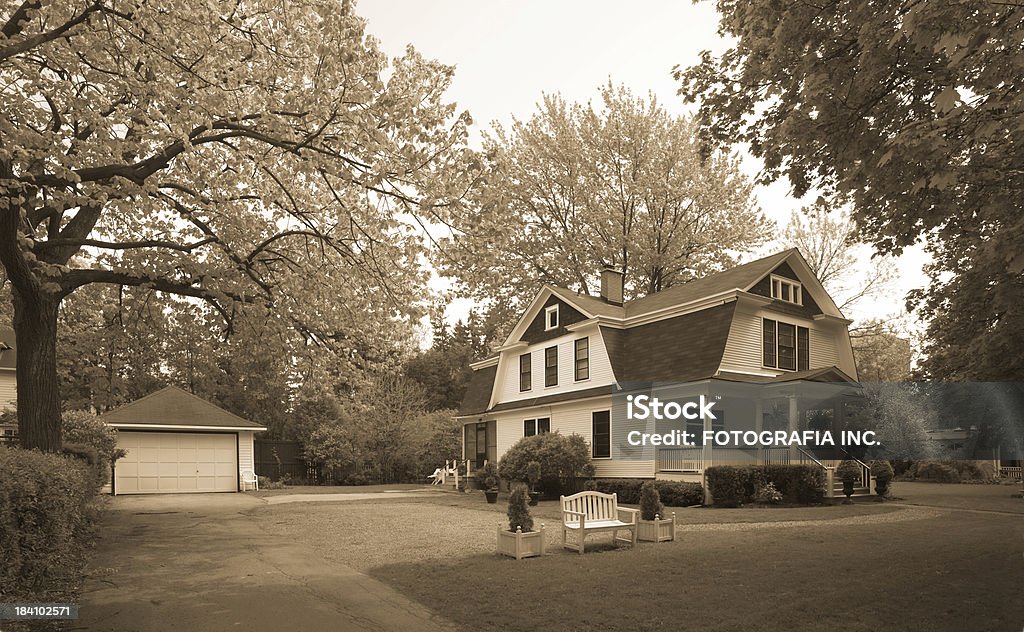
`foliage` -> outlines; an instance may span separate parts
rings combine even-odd
[[[837,467],[835,471],[836,478],[846,483],[860,481],[863,474],[861,465],[855,461],[847,458],[842,461]]]
[[[676,507],[685,507],[699,505],[703,502],[703,488],[701,484],[659,480],[654,480],[654,485],[659,494],[659,499],[664,505]],[[629,504],[639,504],[641,500],[641,490],[644,479],[605,479],[595,479],[592,491],[600,491],[604,493],[616,493],[619,502]]]
[[[844,209],[832,209],[824,200],[820,199],[814,204],[792,213],[783,233],[783,242],[788,246],[798,248],[814,274],[823,285],[842,311],[881,294],[895,275],[895,264],[890,258],[877,258],[867,265],[858,260],[858,249],[867,247],[856,243],[856,226]]]
[[[644,520],[653,520],[658,516],[664,517],[664,507],[661,502],[659,493],[654,481],[644,481],[641,486],[640,497],[640,506],[641,518]]]
[[[888,495],[890,484],[895,475],[894,469],[887,460],[877,460],[869,464],[872,475],[877,479],[875,485],[877,496],[884,497]]]
[[[426,406],[428,410],[457,409],[460,405],[473,373],[469,363],[484,358],[489,352],[489,344],[494,341],[495,331],[473,310],[465,322],[460,321],[450,330],[443,319],[443,314],[439,315],[434,326],[434,339],[431,348],[408,359],[404,366],[405,374],[423,387],[427,401]]]
[[[860,235],[882,253],[897,253],[923,237],[934,262],[927,269],[932,281],[927,291],[913,293],[910,303],[928,323],[923,370],[930,377],[957,380],[1021,380],[1024,363],[1024,347],[1018,343],[1024,315],[1017,307],[1024,301],[1024,221],[1019,212],[1024,145],[1005,141],[1020,135],[1024,118],[1024,93],[1008,86],[1006,78],[1024,75],[1024,59],[1017,44],[1024,32],[1024,18],[1015,3],[967,2],[864,3],[848,0],[826,4],[719,0],[720,32],[732,46],[718,57],[705,51],[698,65],[676,71],[685,100],[699,103],[700,135],[712,145],[745,144],[763,163],[762,182],[787,177],[798,197],[815,188],[837,203],[850,202]]]
[[[124,450],[117,447],[117,431],[103,423],[97,416],[85,411],[66,411],[62,417],[63,433],[66,449],[68,443],[78,443],[91,447],[96,453],[95,468],[100,487],[108,482],[112,465],[126,454]]]
[[[76,575],[84,548],[97,516],[92,504],[95,498],[95,489],[89,466],[72,458],[0,446],[0,549],[3,553],[3,562],[0,566],[0,597],[5,601],[37,601],[49,591],[65,588],[79,579]]]
[[[915,464],[907,474],[915,480],[922,480],[943,483],[958,483],[962,480],[960,474],[952,464],[947,462],[931,461],[922,461]]]
[[[594,479],[587,479],[584,483],[583,487],[584,491],[598,491],[599,487],[597,481]]]
[[[529,512],[528,503],[529,500],[528,489],[525,484],[517,483],[512,485],[508,501],[507,515],[509,520],[509,530],[514,532],[520,527],[524,533],[533,531],[533,519]]]
[[[754,502],[764,504],[775,504],[781,502],[783,498],[782,494],[777,490],[773,482],[769,481],[758,486],[753,496]]]
[[[585,475],[590,457],[589,447],[586,442],[580,435],[574,434],[566,436],[555,432],[525,437],[512,446],[502,458],[498,466],[500,477],[511,482],[527,482],[528,478],[528,467],[532,461],[540,464],[542,473],[539,489],[547,495],[556,495],[562,491],[573,489],[577,478]]]
[[[491,462],[486,462],[484,466],[475,472],[475,479],[479,488],[483,490],[496,490],[499,484],[498,471],[497,467]]]
[[[542,283],[578,288],[591,295],[598,287],[598,274],[603,266],[614,265],[624,272],[627,298],[647,295],[734,264],[734,256],[763,242],[766,223],[755,205],[751,187],[734,160],[721,152],[701,157],[689,118],[672,116],[651,97],[636,97],[626,89],[609,84],[601,88],[599,104],[568,104],[559,95],[545,95],[532,118],[514,121],[509,131],[497,125],[483,140],[487,177],[474,194],[475,207],[469,213],[449,214],[456,233],[442,250],[444,258],[438,265],[475,298],[518,310],[527,304]]]
[[[875,431],[879,440],[883,443],[885,457],[892,459],[920,458],[935,455],[935,443],[929,439],[927,432],[933,425],[937,415],[934,405],[929,401],[928,394],[913,383],[864,383],[862,392],[864,396],[860,407],[851,410],[848,420],[849,428],[857,430],[869,429]]]
[[[910,339],[899,334],[890,327],[876,320],[872,320],[862,324],[851,332],[851,340],[859,381],[880,383],[887,382],[902,382],[910,380],[913,352]]]
[[[715,506],[734,507],[753,500],[759,488],[764,487],[771,483],[781,496],[781,500],[791,503],[810,504],[821,502],[824,494],[825,476],[820,467],[813,465],[759,465],[755,466],[715,466],[708,468],[705,474],[709,490]]]
[[[53,358],[58,306],[72,291],[94,284],[137,287],[194,298],[231,326],[239,304],[253,305],[298,334],[306,345],[331,347],[354,365],[373,358],[375,342],[419,319],[425,245],[418,227],[441,209],[454,213],[477,175],[477,158],[464,145],[470,118],[442,100],[454,69],[426,60],[411,49],[390,65],[350,6],[306,0],[284,3],[257,0],[244,6],[184,0],[173,7],[142,2],[122,4],[25,1],[2,10],[4,45],[0,52],[0,79],[5,87],[0,135],[0,181],[0,259],[13,292],[15,328],[19,330],[19,382],[23,389],[22,442],[50,450],[59,448],[59,402]]]
[[[542,476],[542,471],[540,463],[536,461],[531,461],[527,463],[525,474],[526,478],[531,490],[536,490],[536,487]]]

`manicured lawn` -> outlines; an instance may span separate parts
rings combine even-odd
[[[533,511],[536,521],[548,523],[550,556],[516,562],[493,554],[496,527],[504,518],[504,502],[488,506],[479,494],[442,494],[429,498],[268,506],[252,514],[264,529],[303,540],[325,558],[366,572],[436,610],[464,630],[631,630],[680,629],[719,630],[1018,630],[1024,618],[1024,601],[1020,597],[1024,525],[1018,516],[875,504],[778,509],[676,509],[680,536],[675,543],[643,544],[634,550],[597,545],[608,538],[593,535],[594,551],[581,556],[560,548],[557,501],[544,502]]]

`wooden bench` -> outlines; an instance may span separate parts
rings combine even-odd
[[[588,533],[597,532],[612,531],[612,542],[620,541],[636,546],[639,510],[617,507],[617,494],[609,494],[593,491],[585,491],[569,496],[561,496],[562,524],[564,546],[583,554],[585,539]],[[630,539],[619,538],[617,533],[622,530],[630,531]],[[576,544],[571,543],[568,536],[571,531],[575,534]],[[623,516],[629,521],[622,521]]]

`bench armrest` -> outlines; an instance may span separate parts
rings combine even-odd
[[[563,510],[563,514],[566,514],[578,517],[584,517],[587,515],[583,512],[578,512],[566,510]]]
[[[629,518],[628,522],[632,523],[635,522],[638,518],[640,511],[636,509],[628,508],[617,508],[617,510],[620,514],[624,512],[629,514]]]

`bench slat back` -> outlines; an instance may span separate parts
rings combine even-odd
[[[617,495],[591,491],[585,491],[569,496],[561,496],[562,510],[584,513],[587,520],[617,520]],[[565,516],[567,521],[578,521],[578,517],[570,516]]]

